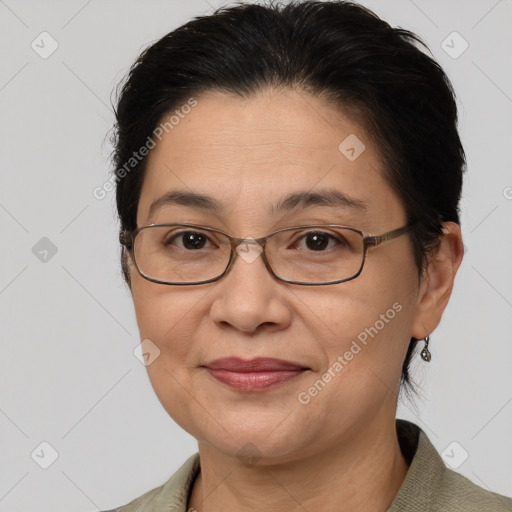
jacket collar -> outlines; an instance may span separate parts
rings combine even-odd
[[[387,512],[409,512],[425,510],[426,505],[435,502],[437,492],[440,488],[445,475],[446,467],[440,456],[424,432],[416,424],[403,420],[396,420],[396,425],[399,443],[402,453],[410,465],[405,478]]]

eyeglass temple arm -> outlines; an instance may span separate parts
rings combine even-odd
[[[391,240],[400,236],[411,230],[416,224],[411,224],[388,232],[381,235],[369,236],[364,238],[366,246],[377,246],[386,241]]]

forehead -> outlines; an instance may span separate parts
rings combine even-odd
[[[401,207],[397,198],[383,176],[383,163],[378,152],[361,126],[352,121],[333,106],[316,97],[290,90],[278,91],[264,90],[247,99],[219,92],[205,94],[195,98],[197,105],[164,132],[149,156],[138,211],[138,226],[148,220],[150,207],[159,197],[175,189],[216,197],[231,213],[261,215],[271,215],[281,198],[293,192],[314,191],[318,188],[336,189],[346,196],[367,204],[386,202],[391,213],[393,201],[398,214]]]

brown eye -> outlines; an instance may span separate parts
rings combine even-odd
[[[309,233],[305,238],[308,249],[315,250],[323,250],[328,246],[329,242],[329,236],[322,233],[317,233]]]
[[[196,250],[204,248],[205,244],[209,242],[209,238],[205,234],[195,231],[182,231],[178,233],[173,232],[173,235],[163,242],[165,246],[174,245],[174,241],[179,241],[180,243],[176,246],[181,249],[192,250]]]
[[[301,238],[294,243],[294,248],[302,249],[306,249],[311,251],[322,252],[335,246],[341,242],[339,239],[332,235],[325,232],[317,231],[312,231],[301,236]],[[299,246],[303,242],[305,247]]]

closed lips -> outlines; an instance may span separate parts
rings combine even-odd
[[[260,372],[304,370],[307,368],[299,364],[274,358],[258,358],[250,360],[245,360],[235,357],[229,357],[215,360],[204,365],[208,368],[214,370],[224,370],[241,373]]]
[[[250,360],[244,360],[240,358],[231,357],[231,358],[218,359],[207,364],[206,367],[211,376],[221,383],[238,392],[251,393],[268,391],[294,379],[308,369],[299,364],[272,358],[258,358]]]

